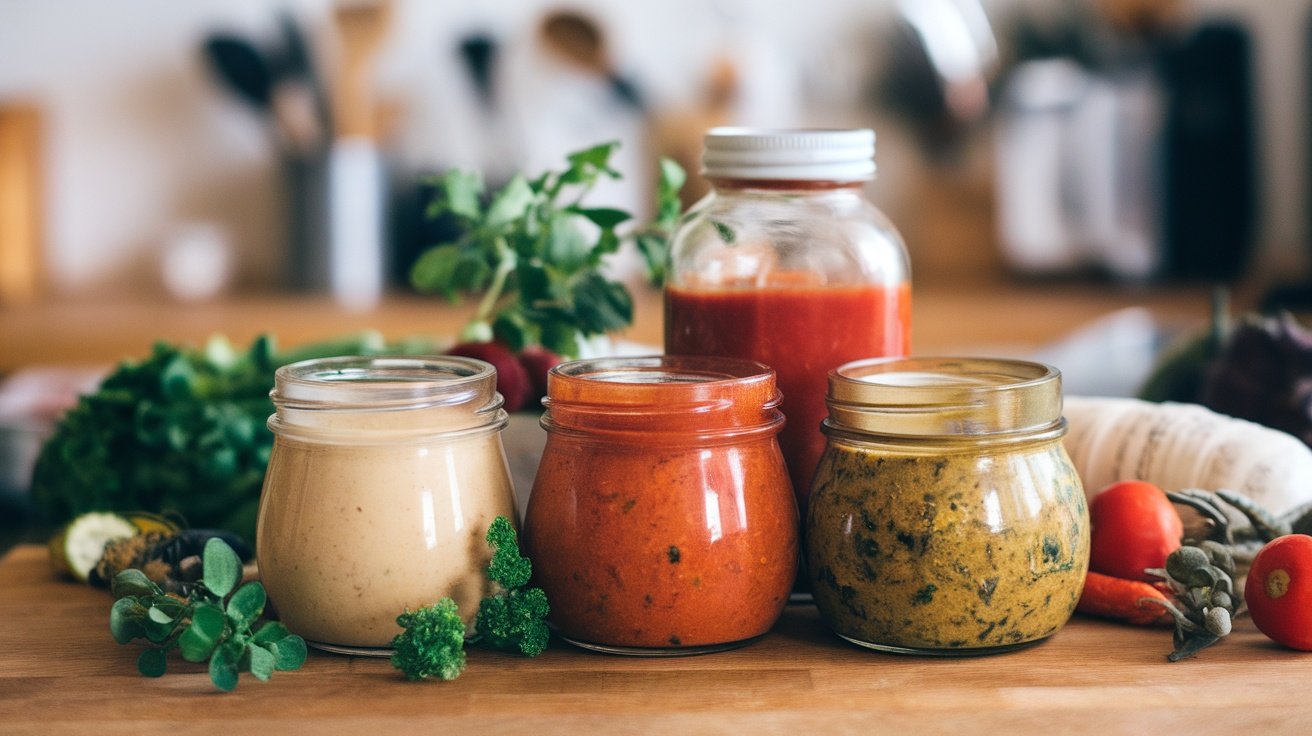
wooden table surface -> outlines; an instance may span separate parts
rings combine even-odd
[[[54,300],[0,308],[0,372],[35,364],[105,365],[127,357],[145,355],[155,339],[201,343],[211,334],[222,333],[241,345],[263,332],[271,332],[286,346],[369,328],[378,329],[388,337],[455,334],[471,312],[471,306],[451,307],[438,298],[407,295],[390,295],[376,308],[363,312],[346,312],[324,297],[283,294],[251,294],[205,304],[181,305],[149,297],[67,301]],[[1093,283],[1023,283],[993,277],[974,280],[916,282],[913,300],[913,352],[922,355],[962,351],[982,346],[1005,346],[1031,350],[1057,339],[1081,325],[1118,309],[1142,305],[1158,318],[1172,325],[1201,325],[1209,314],[1209,290],[1203,286],[1139,288]],[[635,324],[620,337],[658,347],[662,341],[661,294],[647,287],[635,287]]]
[[[160,679],[145,679],[135,672],[137,645],[117,646],[108,633],[109,593],[51,577],[43,548],[24,545],[0,561],[0,732],[127,734],[249,733],[384,734],[416,733],[490,735],[506,733],[798,734],[803,733],[1306,734],[1312,719],[1312,655],[1283,650],[1268,642],[1244,618],[1229,639],[1188,661],[1168,664],[1169,631],[1137,629],[1078,617],[1045,644],[993,657],[938,659],[881,654],[851,646],[825,632],[811,606],[791,606],[770,634],[745,649],[687,658],[637,659],[588,653],[557,642],[537,659],[472,650],[465,674],[451,682],[407,682],[384,660],[311,652],[304,667],[261,684],[244,674],[234,693],[214,691],[202,666],[170,660],[171,672]]]

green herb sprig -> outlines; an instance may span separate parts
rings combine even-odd
[[[536,587],[526,587],[532,573],[531,562],[520,554],[516,533],[509,519],[498,515],[490,526],[485,539],[494,549],[487,576],[498,587],[494,593],[482,599],[475,621],[474,632],[467,642],[498,650],[516,652],[531,657],[541,654],[547,646],[550,634],[545,621],[550,609],[545,592]],[[414,611],[406,610],[396,620],[404,630],[393,639],[394,655],[390,662],[410,680],[420,680],[432,677],[448,680],[457,678],[466,667],[466,630],[454,601],[447,596],[435,604]]]
[[[686,174],[671,160],[661,160],[656,219],[645,226],[623,235],[616,228],[632,219],[632,214],[615,208],[585,206],[584,199],[600,180],[622,178],[609,162],[619,142],[610,142],[568,155],[564,171],[548,171],[532,179],[517,175],[484,203],[484,182],[477,172],[454,169],[435,181],[438,192],[426,211],[429,218],[450,213],[464,231],[455,242],[437,245],[424,253],[411,270],[411,281],[420,292],[440,294],[457,304],[463,294],[480,294],[477,310],[460,335],[462,341],[482,342],[496,338],[516,351],[537,343],[563,356],[578,356],[581,340],[625,327],[632,323],[633,301],[627,287],[600,272],[603,258],[618,251],[624,239],[632,238],[647,262],[653,281],[661,282],[667,242],[681,211],[678,196]]]
[[[546,649],[550,634],[545,622],[550,609],[544,590],[537,587],[526,587],[532,572],[531,562],[520,554],[516,532],[506,517],[498,516],[490,526],[486,539],[495,550],[488,569],[488,577],[498,588],[497,592],[482,599],[476,618],[475,641],[492,648],[507,651],[517,651],[528,657],[536,656]]]
[[[294,670],[300,668],[307,657],[306,642],[277,621],[266,621],[257,627],[268,597],[261,583],[254,581],[241,585],[241,561],[231,547],[220,539],[209,539],[202,553],[202,579],[188,590],[186,597],[166,593],[138,569],[125,570],[114,577],[111,589],[116,600],[111,610],[109,625],[111,634],[119,644],[145,638],[147,645],[138,658],[138,670],[147,677],[159,677],[166,673],[168,651],[177,648],[185,660],[198,663],[208,661],[210,679],[219,690],[230,691],[237,686],[239,672],[249,672],[261,681],[267,681],[275,670]]]
[[[392,644],[394,653],[390,661],[393,666],[402,671],[408,680],[421,680],[436,676],[443,680],[453,680],[463,672],[466,666],[465,639],[465,626],[458,612],[456,602],[446,596],[436,604],[413,611],[407,610],[396,619],[403,632],[394,638]]]

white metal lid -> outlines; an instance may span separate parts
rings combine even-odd
[[[795,180],[800,181],[858,181],[871,179],[874,175],[875,132],[870,129],[810,129],[780,130],[734,127],[716,127],[707,132],[704,138],[703,174],[711,178]]]

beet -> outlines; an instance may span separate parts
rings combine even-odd
[[[521,351],[517,358],[526,371],[532,387],[532,391],[527,408],[532,408],[546,396],[548,375],[549,370],[564,361],[560,356],[539,346],[530,346]]]
[[[506,346],[498,342],[459,343],[448,350],[447,354],[478,359],[490,363],[497,371],[497,390],[503,397],[505,410],[509,412],[517,411],[524,407],[534,389],[529,373]]]

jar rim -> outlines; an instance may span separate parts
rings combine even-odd
[[[654,355],[577,360],[560,364],[549,371],[542,426],[549,431],[601,435],[620,440],[637,437],[663,438],[678,437],[700,442],[711,436],[738,437],[765,431],[777,432],[784,420],[778,409],[781,400],[773,369],[761,363],[741,359],[695,356]]]
[[[488,381],[495,381],[495,368],[482,360],[457,356],[396,357],[392,356],[338,356],[306,360],[282,366],[275,371],[275,385],[269,396],[277,408],[301,410],[402,410],[468,403],[485,393]],[[503,402],[499,394],[493,394],[495,406],[482,407],[479,411],[495,412]]]
[[[847,363],[829,372],[827,431],[842,430],[887,437],[1009,437],[1027,438],[1050,433],[1063,434],[1061,375],[1057,368],[1038,362],[998,358],[954,357],[918,357],[910,358],[872,358]]]

